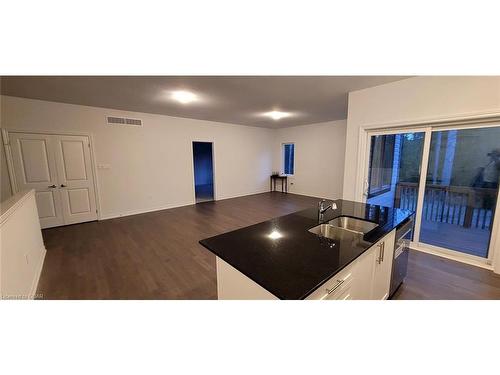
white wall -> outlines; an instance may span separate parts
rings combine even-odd
[[[295,144],[295,157],[294,176],[289,178],[289,192],[306,195],[334,199],[341,198],[342,194],[344,167],[346,124],[345,120],[320,123],[280,129],[276,130],[275,138],[273,171],[282,171],[282,143],[291,142]],[[281,185],[277,183],[279,189]]]
[[[109,164],[110,169],[97,169],[101,208],[101,216],[105,218],[149,210],[166,208],[194,203],[193,169],[191,141],[214,141],[216,199],[221,199],[266,191],[269,189],[269,177],[272,167],[273,130],[260,128],[149,114],[120,111],[116,110],[2,96],[1,101],[2,127],[9,129],[88,132],[93,135],[96,165]],[[111,126],[105,124],[105,115],[129,116],[143,119],[144,127]]]

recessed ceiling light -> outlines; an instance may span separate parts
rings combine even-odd
[[[187,104],[192,102],[198,100],[198,96],[192,92],[181,90],[177,91],[173,91],[171,94],[171,98],[183,104]]]
[[[269,238],[274,240],[283,237],[283,235],[277,230],[273,230],[268,236]]]
[[[272,118],[274,120],[279,120],[282,118],[288,117],[292,115],[292,113],[273,110],[274,111],[267,112],[262,115]]]

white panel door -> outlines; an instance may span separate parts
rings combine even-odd
[[[90,144],[88,136],[62,136],[56,135],[53,139],[55,151],[55,158],[59,183],[59,189],[61,197],[62,210],[65,224],[71,224],[88,221],[97,220],[96,203],[90,153]]]
[[[48,135],[19,133],[12,133],[9,135],[14,167],[14,171],[18,187],[22,190],[27,189],[35,189],[35,193],[37,206],[41,227],[46,228],[64,224],[60,195],[59,194],[57,174],[55,159],[53,149],[53,141],[52,136]]]

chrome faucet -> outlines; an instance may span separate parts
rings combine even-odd
[[[337,208],[337,206],[335,202],[332,202],[332,204],[325,207],[324,204],[326,201],[327,200],[323,199],[318,203],[318,221],[320,224],[323,220],[324,214],[328,209],[336,210]]]

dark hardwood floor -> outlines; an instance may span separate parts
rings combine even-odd
[[[494,273],[488,270],[417,251],[411,249],[408,264],[408,273],[405,281],[393,296],[393,299],[408,299],[459,300],[482,299],[500,299],[500,275]]]
[[[206,202],[195,205],[102,221],[74,225],[44,230],[43,235],[47,251],[38,291],[46,299],[216,299],[215,256],[197,243],[201,239],[277,217],[317,204],[318,198],[274,192],[254,195],[214,202]]]
[[[278,216],[287,214],[317,204],[318,198],[274,192],[212,202],[97,222],[93,222],[44,230],[43,235],[47,252],[38,290],[43,299],[216,299],[215,257],[197,243],[200,239],[260,222]],[[426,254],[411,252],[407,281],[395,294],[394,299],[474,299],[500,298],[500,277],[488,271]]]

